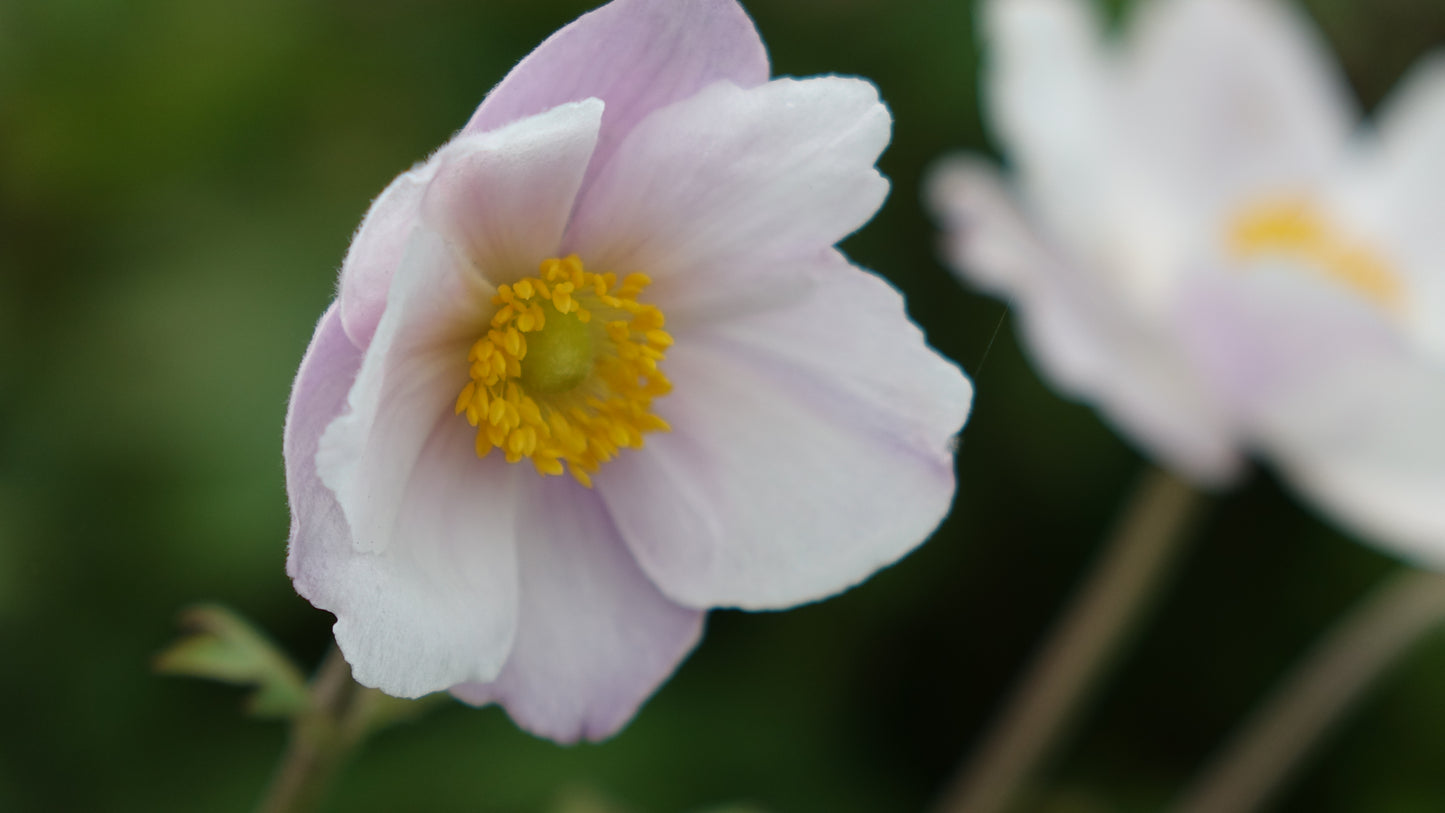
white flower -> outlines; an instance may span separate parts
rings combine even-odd
[[[1028,350],[1057,388],[1094,405],[1158,461],[1206,485],[1227,483],[1247,453],[1260,453],[1326,512],[1354,530],[1414,559],[1445,566],[1445,61],[1437,56],[1415,69],[1371,125],[1361,123],[1343,81],[1312,28],[1293,7],[1267,0],[1161,0],[1143,5],[1119,42],[1107,37],[1095,6],[1069,0],[996,0],[985,7],[988,110],[1015,172],[1008,184],[977,158],[954,158],[934,177],[930,198],[950,230],[949,257],[967,278],[1013,303]]]
[[[873,164],[889,139],[891,119],[868,82],[843,77],[770,81],[765,50],[746,14],[732,0],[617,0],[555,33],[493,90],[458,136],[386,189],[367,216],[342,267],[339,298],[322,318],[294,386],[284,445],[293,522],[288,568],[300,593],[337,616],[335,635],[359,682],[405,697],[446,689],[470,703],[499,702],[524,728],[560,740],[606,737],[617,730],[694,645],[709,607],[780,608],[822,598],[857,583],[919,545],[947,512],[954,490],[952,443],[966,416],[972,389],[956,368],[927,348],[893,288],[849,263],[832,245],[872,217],[888,190]]]

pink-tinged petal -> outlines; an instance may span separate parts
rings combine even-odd
[[[555,256],[587,166],[597,142],[604,104],[595,98],[561,105],[494,131],[459,138],[434,157],[435,173],[421,204],[421,217],[429,226],[451,241],[482,275],[499,284],[535,272],[540,261]]]
[[[607,739],[623,726],[695,645],[702,631],[703,612],[678,606],[659,593],[627,550],[599,496],[569,479],[528,479],[522,490],[518,534],[521,599],[517,636],[510,658],[495,683],[454,686],[453,694],[472,704],[500,703],[522,728],[560,742]]]
[[[373,203],[353,238],[342,266],[338,286],[341,317],[347,334],[360,349],[368,346],[384,309],[392,276],[400,263],[406,243],[417,223],[422,195],[434,172],[435,164],[428,163],[419,166],[395,179]]]
[[[1130,30],[1127,71],[1133,115],[1129,123],[1151,175],[1161,187],[1184,189],[1204,205],[1228,206],[1244,198],[1310,190],[1337,167],[1358,118],[1347,83],[1325,44],[1305,15],[1291,3],[1256,0],[1162,0],[1142,7]]]
[[[890,136],[891,120],[872,85],[857,79],[831,77],[805,80],[777,80],[751,90],[719,83],[646,119],[629,136],[592,187],[583,193],[565,244],[591,266],[622,272],[644,271],[658,281],[649,293],[660,301],[677,290],[699,290],[728,275],[785,258],[811,258],[865,223],[882,203],[889,185],[873,166]]]
[[[464,682],[494,679],[510,651],[517,609],[513,482],[516,469],[499,460],[477,460],[472,428],[452,413],[456,396],[467,375],[466,347],[487,319],[490,290],[442,239],[423,229],[416,231],[394,280],[385,312],[348,395],[344,412],[323,432],[314,460],[321,480],[334,495],[351,531],[350,545],[322,545],[294,571],[298,590],[316,605],[337,614],[336,637],[358,681],[409,698]]]
[[[491,91],[464,129],[465,134],[492,130],[563,103],[595,97],[607,103],[590,177],[605,164],[629,130],[653,111],[687,97],[716,81],[728,81],[746,88],[768,81],[769,67],[765,49],[749,17],[734,0],[617,0],[585,15],[552,35],[512,70],[496,88]]]
[[[1315,269],[1282,262],[1258,263],[1232,269],[1230,273],[1193,276],[1180,284],[1173,323],[1192,361],[1230,408],[1248,423],[1257,412],[1269,409],[1272,403],[1351,359],[1369,358],[1399,345],[1395,329],[1373,303],[1321,276]]]
[[[362,351],[354,345],[344,332],[339,305],[334,303],[322,316],[298,371],[287,412],[283,446],[288,501],[291,509],[291,523],[288,547],[287,572],[295,579],[308,572],[319,551],[349,550],[351,545],[350,531],[333,493],[323,485],[316,471],[315,459],[320,437],[326,428],[345,409],[346,399],[362,362]]]
[[[392,278],[401,262],[406,245],[423,219],[463,247],[480,270],[504,280],[532,270],[536,263],[555,252],[597,139],[603,104],[593,99],[550,109],[496,131],[452,140],[424,164],[396,178],[373,204],[351,244],[342,268],[339,285],[342,319],[349,337],[360,347],[368,347],[384,309]]]
[[[403,497],[419,456],[441,422],[452,423],[454,400],[467,380],[467,347],[487,327],[493,290],[444,239],[422,228],[415,232],[392,285],[389,304],[348,397],[347,408],[322,435],[317,462],[324,483],[336,493],[353,528],[355,545],[363,551],[385,551],[398,536]]]
[[[666,361],[674,392],[654,403],[657,413],[672,424],[672,432],[648,436],[646,448],[609,463],[594,479],[625,538],[647,574],[670,598],[692,607],[727,606],[771,610],[819,599],[850,587],[922,544],[948,511],[954,491],[953,447],[970,405],[971,388],[965,376],[926,346],[920,333],[906,317],[900,296],[883,282],[834,258],[802,271],[809,281],[806,295],[736,319],[681,332]]]
[[[1320,510],[1370,541],[1432,566],[1445,566],[1445,378],[1445,368],[1420,356],[1396,331],[1389,314],[1328,281],[1299,268],[1259,266],[1229,276],[1200,279],[1183,291],[1178,324],[1199,364],[1231,398],[1258,447]]]
[[[1104,280],[1086,275],[1080,266],[1066,262],[1030,229],[995,172],[976,159],[958,158],[939,165],[930,178],[929,200],[946,231],[945,256],[961,278],[1007,300],[1025,346],[1045,378],[1063,394],[1096,407],[1117,430],[1162,464],[1204,486],[1222,486],[1238,475],[1241,464],[1240,441],[1221,401],[1209,390],[1209,382],[1198,375],[1168,329],[1169,313],[1157,322],[1130,309],[1130,303]]]

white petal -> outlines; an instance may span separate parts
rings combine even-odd
[[[580,202],[566,243],[591,266],[619,272],[644,271],[658,281],[650,295],[659,296],[673,284],[671,278],[694,274],[730,274],[785,257],[813,257],[868,221],[886,196],[887,184],[873,166],[890,135],[890,119],[873,86],[860,80],[831,77],[805,80],[779,80],[747,90],[720,82],[689,99],[654,113],[635,128]]]
[[[1445,359],[1445,272],[1445,230],[1441,226],[1441,212],[1445,210],[1445,53],[1435,53],[1413,69],[1390,96],[1379,115],[1375,138],[1367,141],[1351,185],[1341,190],[1340,203],[1349,208],[1352,222],[1383,244],[1410,291],[1411,327],[1440,358]]]
[[[463,682],[494,679],[510,650],[516,615],[516,570],[511,467],[498,460],[476,459],[471,428],[451,410],[467,374],[466,345],[486,323],[489,289],[454,256],[444,241],[423,229],[416,233],[393,283],[388,305],[347,399],[347,409],[323,433],[315,460],[321,480],[334,494],[352,532],[350,548],[327,548],[324,562],[297,587],[316,604],[337,614],[336,637],[358,681],[400,696],[415,696]]]
[[[666,599],[644,575],[622,541],[599,496],[568,479],[530,477],[523,483],[518,531],[521,602],[516,641],[507,664],[494,683],[455,686],[452,693],[471,704],[500,703],[522,728],[560,742],[606,739],[623,726],[696,643],[701,633],[703,612],[682,607]]]
[[[1130,309],[1130,302],[1105,280],[1086,275],[1084,266],[1064,261],[1037,237],[1021,217],[995,172],[977,160],[964,158],[939,165],[930,181],[930,201],[949,234],[945,250],[951,265],[965,279],[1008,300],[1025,346],[1045,377],[1064,394],[1095,406],[1119,431],[1162,464],[1204,485],[1222,485],[1237,475],[1241,463],[1236,436],[1220,402],[1194,372],[1164,323]]]
[[[431,160],[437,165],[420,207],[423,221],[453,242],[479,272],[498,284],[535,272],[540,261],[555,256],[598,136],[604,104],[595,98],[562,105],[494,131],[458,138]]]
[[[1077,246],[1087,245],[1101,226],[1101,197],[1120,180],[1118,145],[1118,79],[1104,40],[1103,24],[1093,3],[1070,0],[993,0],[984,6],[982,18],[986,48],[981,87],[990,119],[1012,163],[1016,165],[1030,201],[1062,238]]]
[[[1260,0],[1162,0],[1142,7],[1130,31],[1128,78],[1135,140],[1159,186],[1187,190],[1193,197],[1228,207],[1242,198],[1295,193],[1312,188],[1337,167],[1358,117],[1347,84],[1316,30],[1293,4]]]
[[[654,405],[674,431],[648,437],[647,446],[607,464],[595,479],[620,529],[644,570],[666,595],[686,605],[778,608],[819,599],[851,586],[920,545],[947,512],[954,492],[953,438],[966,417],[972,389],[958,370],[926,347],[917,328],[905,318],[900,297],[882,281],[839,262],[811,269],[809,295],[799,301],[775,301],[773,310],[679,334],[666,363],[675,390]]]
[[[1269,425],[1268,452],[1294,485],[1314,499],[1322,510],[1369,541],[1430,567],[1445,568],[1445,420],[1445,369],[1402,350],[1394,355],[1343,365],[1314,381],[1312,387],[1298,389],[1288,401],[1277,404]]]

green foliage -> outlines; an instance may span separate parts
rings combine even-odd
[[[257,717],[292,718],[306,712],[310,705],[310,695],[301,671],[260,632],[233,611],[218,605],[199,605],[182,612],[181,625],[189,632],[156,657],[155,668],[159,673],[201,678],[252,687],[254,691],[248,699],[248,710]]]

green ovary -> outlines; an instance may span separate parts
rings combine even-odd
[[[594,356],[594,340],[591,328],[572,314],[563,314],[548,306],[544,328],[526,335],[527,350],[521,365],[521,381],[531,391],[549,394],[563,393],[572,390],[588,378],[592,371]]]

